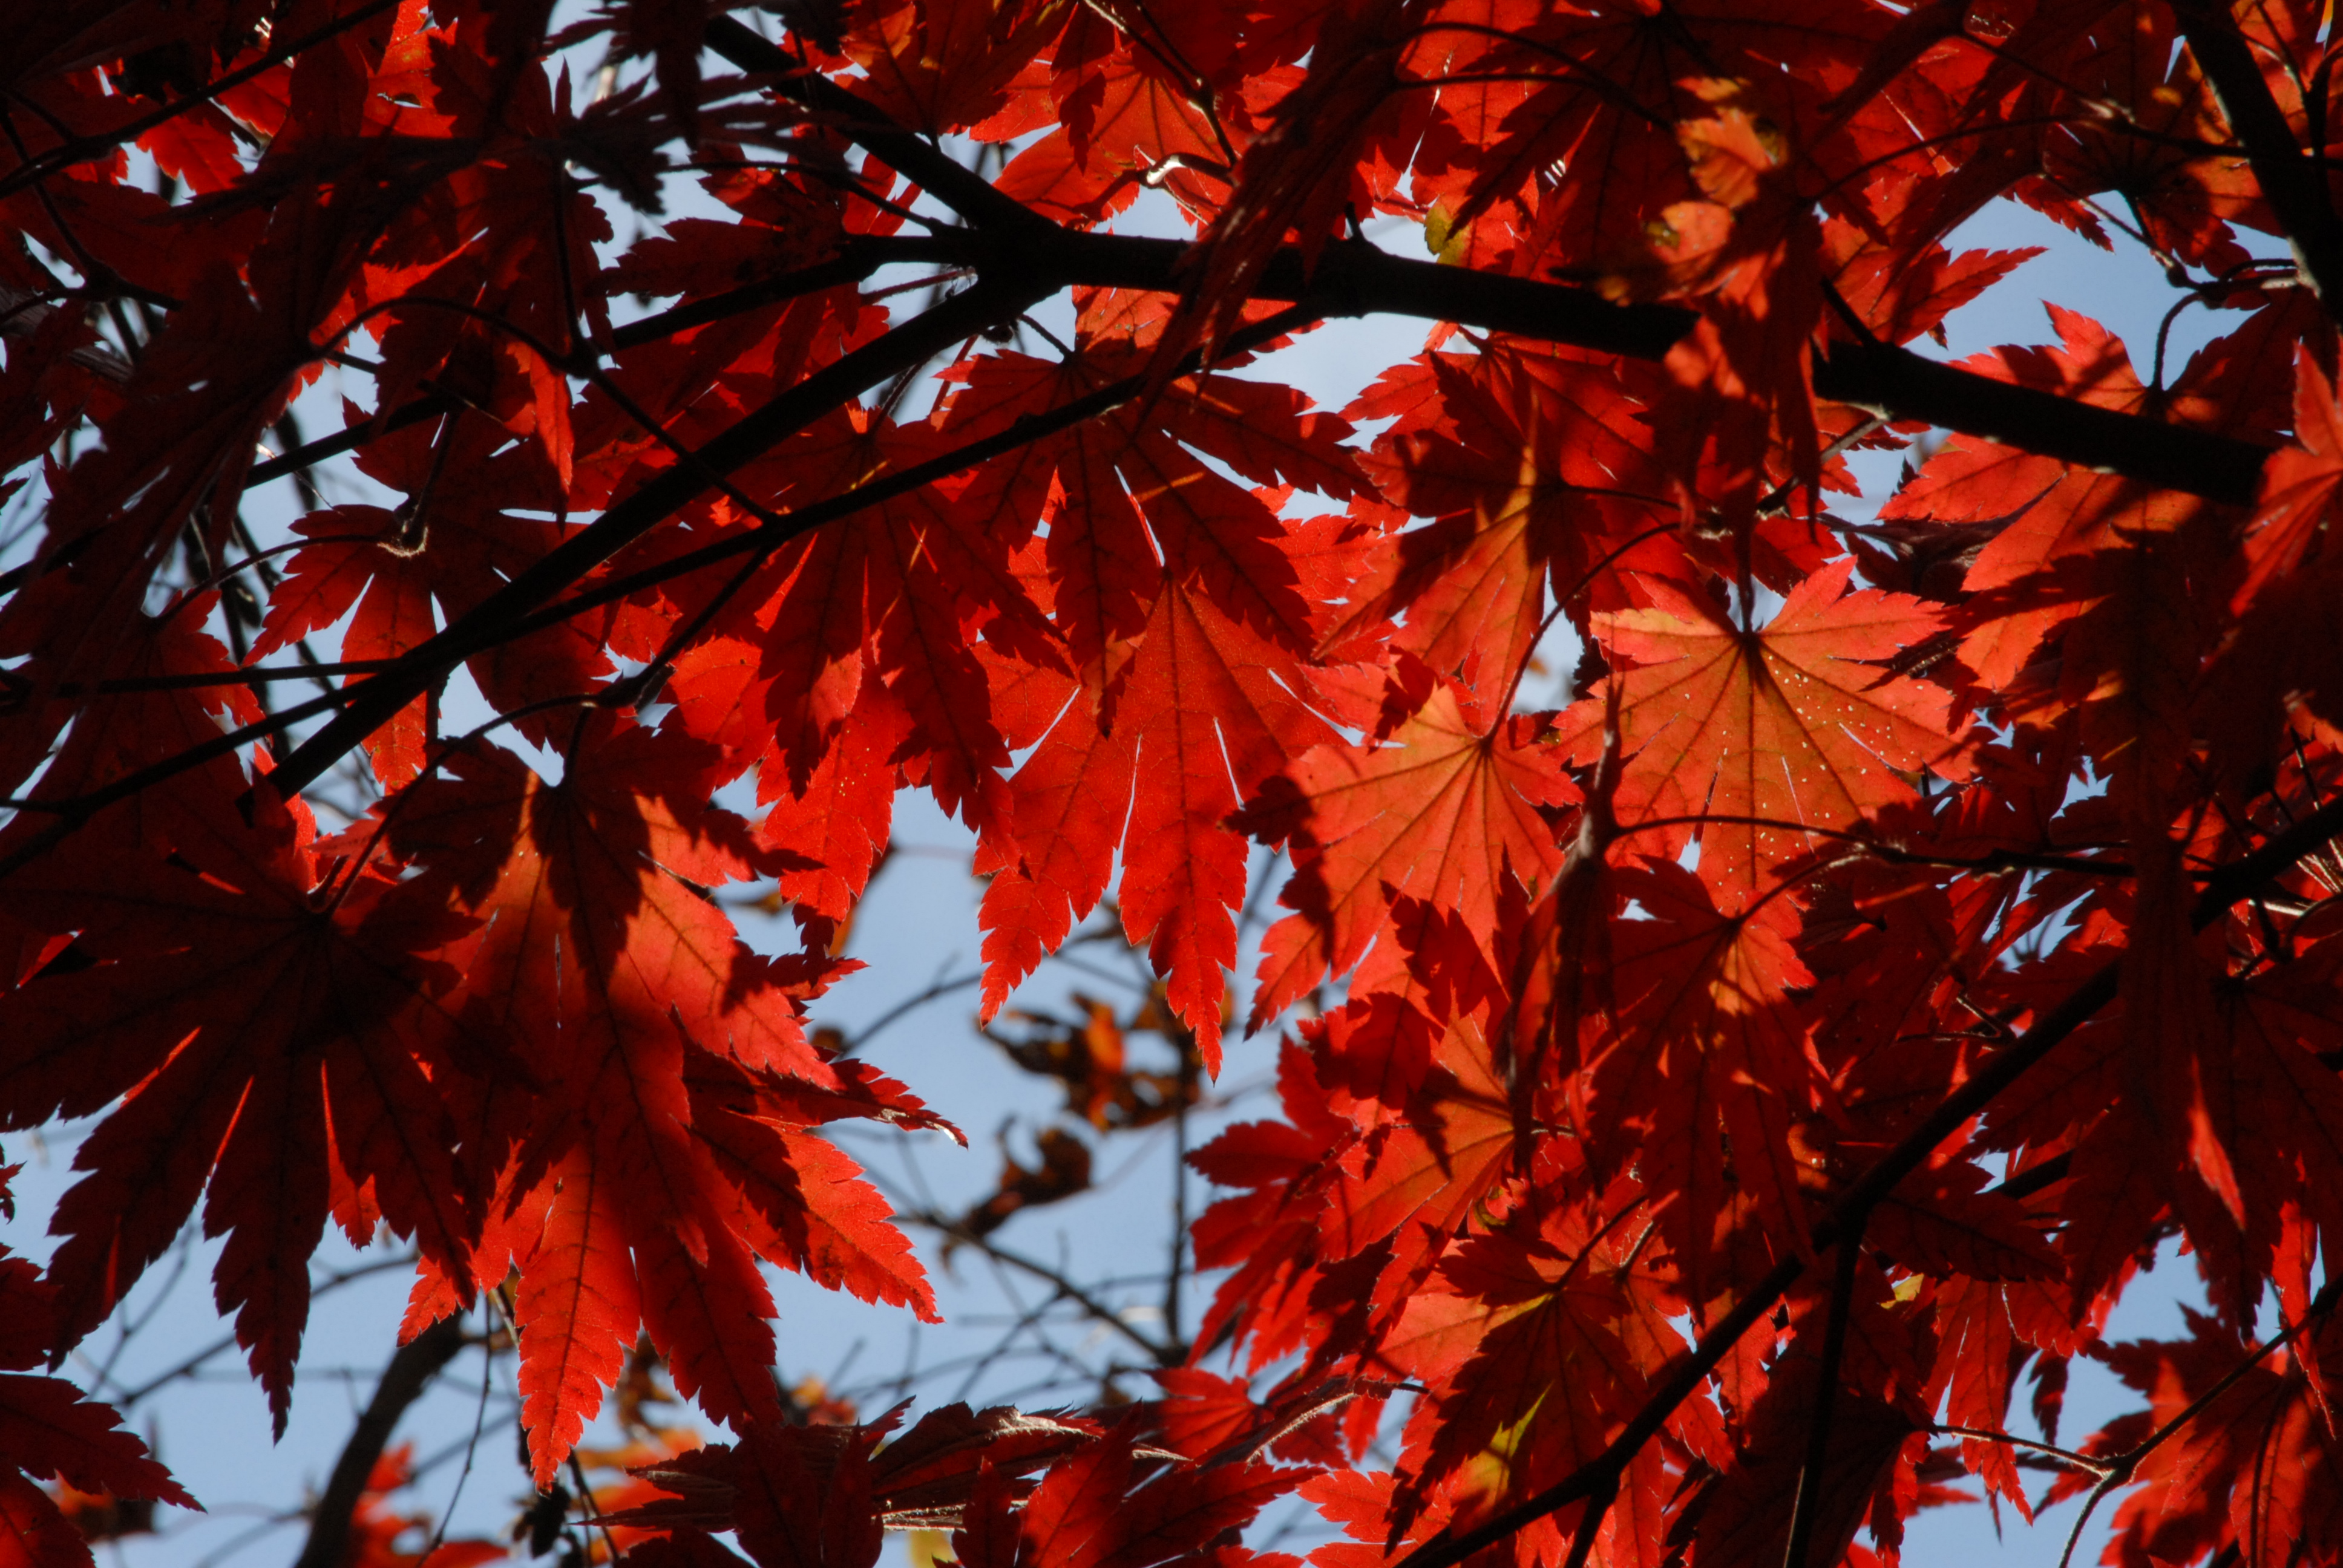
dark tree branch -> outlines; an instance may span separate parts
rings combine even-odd
[[[1573,1539],[1564,1568],[1584,1568],[1599,1536],[1604,1521],[1616,1498],[1619,1483],[1617,1478],[1609,1478],[1595,1490],[1589,1499]]]
[[[1931,1435],[1958,1437],[1966,1440],[2006,1445],[2043,1455],[2070,1468],[2087,1471],[2094,1474],[2104,1474],[2109,1467],[2105,1459],[2085,1454],[2053,1444],[2007,1432],[1943,1423],[1932,1423],[1928,1429]]]
[[[339,1568],[346,1557],[352,1513],[375,1467],[404,1412],[420,1397],[433,1377],[459,1352],[465,1342],[461,1315],[451,1315],[427,1329],[396,1352],[336,1463],[327,1486],[311,1514],[310,1531],[293,1568]]]
[[[210,689],[235,686],[258,686],[290,680],[306,680],[337,675],[378,673],[394,666],[396,659],[380,658],[346,661],[323,661],[296,666],[257,666],[213,673],[118,678],[87,684],[64,683],[55,689],[58,697]]]
[[[846,241],[836,257],[673,307],[613,328],[610,341],[621,351],[772,304],[800,297],[846,284],[858,283],[888,264],[950,259],[946,249],[921,236],[856,236]]]
[[[2069,1150],[2050,1157],[1989,1190],[1991,1195],[2017,1201],[2032,1195],[2066,1178],[2070,1171],[2072,1154]]]
[[[2064,461],[2233,505],[2253,502],[2268,449],[2233,437],[2100,407],[1955,367],[1893,345],[1837,342],[1815,357],[1816,395],[1893,419],[1917,419]],[[1398,314],[1650,361],[1661,360],[1699,319],[1694,310],[1664,304],[1617,305],[1575,286],[1394,256],[1364,240],[1328,242],[1312,268],[1295,246],[1277,251],[1252,291],[1254,299],[1310,301],[1326,317]],[[981,246],[965,238],[964,266],[1056,266],[1071,283],[1177,293],[1188,246],[1174,240],[1055,230],[1041,239]]]
[[[275,457],[255,464],[247,472],[246,483],[248,488],[307,469],[316,464],[427,419],[451,412],[460,406],[446,394],[427,392],[373,420],[363,420],[335,434],[315,439]],[[19,568],[10,578],[27,571],[28,568]],[[0,587],[15,587],[12,581]]]
[[[1916,419],[2063,461],[2231,505],[2251,505],[2258,492],[2267,449],[2232,437],[2096,407],[1962,370],[1895,346],[1837,343],[1815,360],[1813,376],[1816,395],[1902,419]]]
[[[1827,1311],[1820,1371],[1807,1436],[1807,1443],[1793,1507],[1785,1557],[1785,1568],[1808,1568],[1815,1514],[1828,1466],[1829,1446],[1856,1272],[1859,1265],[1863,1228],[1859,1220],[1838,1243],[1835,1276]]]

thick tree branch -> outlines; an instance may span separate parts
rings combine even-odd
[[[1895,346],[1835,344],[1814,366],[1817,395],[1899,419],[1916,418],[2046,456],[2223,502],[2249,505],[2257,492],[2264,449],[2249,443],[2086,405],[1957,369]],[[1660,359],[1697,321],[1696,312],[1674,305],[1615,305],[1570,286],[1393,256],[1364,241],[1327,244],[1312,267],[1293,246],[1278,251],[1253,290],[1253,298],[1317,301],[1327,317],[1395,313],[1650,360]],[[729,16],[709,25],[709,46],[743,69],[790,74],[775,85],[801,104],[846,117],[844,132],[980,226],[998,225],[965,255],[969,265],[1050,265],[1078,284],[1181,292],[1189,244],[1070,230],[1041,219],[912,133],[884,123],[878,111],[819,74],[800,74],[789,56]],[[2295,162],[2314,188],[2319,179],[2298,154]],[[2246,58],[2251,83],[2268,102],[2268,91]]]
[[[2097,407],[1966,371],[1891,345],[1835,343],[1815,362],[1813,376],[1816,395],[1900,419],[1916,419],[2066,462],[2230,505],[2251,505],[2258,492],[2267,449],[2232,437]]]
[[[1815,359],[1816,394],[1895,419],[1916,419],[2054,458],[2226,503],[2247,505],[2254,501],[2267,449],[2232,437],[2088,405],[1943,364],[1888,344],[1835,343]],[[1325,317],[1399,314],[1651,361],[1660,360],[1697,322],[1697,313],[1671,304],[1617,305],[1577,287],[1395,256],[1363,240],[1328,243],[1312,268],[1291,246],[1277,252],[1252,292],[1256,299],[1312,301]],[[1188,246],[1180,241],[1057,230],[1044,239],[968,246],[963,259],[970,266],[1053,265],[1073,283],[1178,293]]]
[[[404,1412],[420,1397],[433,1377],[461,1350],[465,1342],[461,1315],[453,1315],[427,1329],[396,1352],[336,1463],[326,1488],[311,1514],[310,1532],[293,1568],[339,1568],[346,1557],[352,1513],[376,1465]]]
[[[2265,449],[2233,438],[2094,407],[1954,367],[1892,345],[1838,343],[1815,361],[1816,394],[1896,419],[1917,419],[2042,455],[2224,502],[2249,505],[2258,489]],[[1393,256],[1363,240],[1328,244],[1314,269],[1305,268],[1298,248],[1279,251],[1253,291],[1257,298],[1313,300],[1328,315],[1406,315],[1647,360],[1662,359],[1698,320],[1695,312],[1669,305],[1615,305],[1578,288]],[[1069,233],[1062,265],[1083,283],[1177,291],[1183,246],[1175,241]]]
[[[1794,1502],[1784,1562],[1785,1568],[1809,1568],[1813,1533],[1828,1462],[1830,1440],[1840,1378],[1843,1371],[1848,1322],[1860,1258],[1863,1228],[1859,1221],[1837,1245],[1835,1282],[1827,1311],[1821,1367],[1807,1437],[1807,1446]]]

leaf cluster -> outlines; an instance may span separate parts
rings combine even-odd
[[[45,1267],[0,1261],[0,1561],[88,1561],[42,1479],[130,1500],[192,1501],[54,1371],[194,1223],[220,1241],[214,1292],[283,1431],[327,1226],[416,1248],[401,1372],[417,1389],[454,1354],[456,1313],[492,1302],[514,1335],[529,1470],[548,1497],[640,1338],[731,1442],[657,1461],[601,1543],[643,1563],[812,1568],[870,1568],[885,1527],[946,1528],[970,1568],[1282,1568],[1240,1532],[1292,1491],[1342,1532],[1319,1568],[1730,1568],[1894,1560],[1907,1520],[1969,1478],[2017,1512],[2121,1490],[2111,1562],[2336,1562],[2333,1251],[2343,1237],[2343,558],[2327,538],[2343,485],[2333,16],[2300,0],[1799,0],[790,1],[761,25],[702,0],[628,0],[571,20],[540,0],[136,0],[25,16],[0,104],[0,444],[14,556],[0,600],[0,1130],[92,1119]],[[807,1013],[859,964],[842,952],[904,789],[925,789],[975,836],[986,1020],[1101,910],[1160,982],[1126,1024],[1105,1003],[1006,1043],[1066,1092],[1068,1121],[972,1211],[918,1216],[967,1244],[1091,1181],[1077,1126],[1185,1125],[1234,1028],[1279,1032],[1276,1110],[1190,1156],[1222,1194],[1187,1237],[1212,1301],[1155,1344],[1162,1398],[1081,1414],[967,1410],[814,1425],[778,1382],[769,1267],[932,1319],[925,1269],[841,1133],[958,1129]],[[1995,201],[2143,250],[2217,330],[2184,365],[2056,307],[2052,341],[1946,363],[1916,347],[2026,259],[1947,243]],[[1339,414],[1261,372],[1254,357],[1362,315],[1432,324]],[[2103,1359],[2150,1402],[2072,1449],[2010,1427],[2019,1380],[2059,1388],[2075,1356]],[[2107,1313],[2175,1236],[2207,1292],[2186,1342],[2110,1345]],[[397,1555],[375,1465],[406,1399],[387,1375],[320,1541]],[[790,916],[791,951],[753,950],[719,894],[748,883]],[[1264,845],[1291,867],[1256,959],[1240,944]],[[1133,1070],[1125,1029],[1171,1040],[1175,1071]],[[1895,451],[1902,480],[1866,498],[1857,466]],[[1182,237],[1117,232],[1142,201]]]

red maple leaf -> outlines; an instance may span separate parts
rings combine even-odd
[[[1926,767],[1956,778],[1962,772],[1947,691],[1883,668],[1881,663],[1939,628],[1939,613],[1912,597],[1846,588],[1855,563],[1845,558],[1805,579],[1762,628],[1737,626],[1710,600],[1659,580],[1648,585],[1654,607],[1596,616],[1594,634],[1632,668],[1609,678],[1620,686],[1619,719],[1626,758],[1614,809],[1624,832],[1650,821],[1664,830],[1635,835],[1638,849],[1650,855],[1699,838],[1701,878],[1727,909],[1743,908],[1773,880],[1774,868],[1814,847],[1800,828],[1855,829],[1875,812],[1917,798],[1897,774]],[[1590,765],[1600,757],[1605,698],[1599,692],[1582,700],[1560,723],[1574,761]]]
[[[1295,871],[1280,901],[1299,911],[1268,933],[1251,1024],[1256,1028],[1283,1010],[1327,972],[1349,970],[1388,926],[1391,900],[1408,897],[1458,913],[1473,937],[1490,948],[1497,930],[1497,894],[1509,877],[1539,889],[1559,869],[1563,856],[1546,812],[1575,800],[1578,791],[1555,768],[1558,748],[1540,743],[1533,718],[1494,722],[1451,682],[1433,678],[1419,706],[1371,748],[1316,747],[1270,782],[1242,821],[1259,838],[1291,842]]]
[[[2181,1341],[2129,1342],[2108,1348],[2105,1359],[2127,1384],[2149,1397],[2148,1410],[2113,1422],[2088,1445],[2092,1452],[2113,1452],[2137,1443],[2177,1418],[2200,1396],[2211,1402],[2142,1459],[2136,1473],[2147,1484],[2124,1499],[2106,1561],[2135,1568],[2157,1561],[2191,1561],[2211,1549],[2235,1545],[2240,1563],[2267,1568],[2284,1563],[2306,1542],[2332,1540],[2343,1526],[2343,1451],[2298,1363],[2283,1353],[2246,1363],[2246,1349],[2212,1320],[2183,1307],[2192,1338]],[[2324,1340],[2322,1361],[2335,1354],[2331,1319],[2311,1331]]]
[[[54,1480],[76,1492],[121,1499],[162,1501],[192,1510],[200,1508],[135,1435],[119,1429],[120,1416],[107,1404],[86,1400],[80,1390],[62,1379],[0,1371],[0,1561],[30,1568],[89,1568],[92,1554],[81,1532],[36,1480]],[[7,1257],[8,1248],[0,1247],[0,1369],[35,1365],[50,1348],[56,1330],[54,1294],[29,1263]],[[0,1215],[14,1216],[8,1187],[21,1165],[0,1165]]]
[[[87,1176],[62,1199],[53,1225],[65,1239],[51,1266],[65,1343],[96,1326],[176,1237],[209,1182],[206,1231],[230,1238],[214,1273],[220,1305],[237,1311],[237,1332],[282,1428],[309,1300],[308,1261],[328,1217],[330,1180],[369,1194],[370,1215],[343,1217],[366,1240],[377,1215],[417,1240],[433,1268],[462,1271],[477,1225],[453,1155],[454,1130],[433,1079],[449,1072],[432,997],[453,973],[415,955],[455,939],[468,921],[389,898],[390,883],[363,873],[333,886],[316,861],[307,807],[262,804],[248,827],[230,801],[242,775],[223,762],[193,789],[147,809],[143,830],[152,845],[95,842],[39,862],[24,885],[46,929],[72,935],[78,961],[9,993],[0,1081],[12,1126],[96,1111],[127,1094],[75,1156]]]
[[[542,1485],[595,1409],[641,1323],[673,1367],[679,1386],[724,1420],[779,1414],[769,1376],[772,1308],[755,1256],[932,1313],[923,1276],[842,1153],[811,1149],[795,1130],[849,1115],[938,1126],[918,1101],[859,1062],[831,1064],[805,1039],[797,1007],[835,971],[828,959],[765,960],[749,952],[701,890],[746,873],[759,859],[746,823],[705,803],[712,748],[598,716],[582,725],[560,784],[548,786],[508,753],[470,753],[458,779],[424,781],[391,827],[391,843],[427,868],[407,896],[447,899],[482,921],[477,933],[447,950],[465,980],[443,1003],[468,1033],[508,1041],[509,1071],[481,1082],[462,1115],[470,1155],[505,1213],[476,1268],[489,1278],[518,1265],[523,1387],[534,1462]]]

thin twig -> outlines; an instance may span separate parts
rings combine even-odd
[[[1932,1423],[1928,1430],[1932,1436],[1956,1436],[1966,1440],[2009,1445],[2041,1453],[2073,1467],[2087,1470],[2096,1474],[2104,1474],[2109,1468],[2108,1461],[2053,1444],[2007,1432],[1942,1423]]]
[[[1179,1365],[1182,1356],[1180,1347],[1153,1342],[1065,1272],[999,1245],[987,1236],[973,1231],[959,1221],[931,1211],[904,1213],[900,1218],[935,1231],[963,1245],[971,1246],[990,1260],[1019,1270],[1052,1287],[1061,1298],[1074,1303],[1100,1324],[1118,1332],[1161,1366]]]

